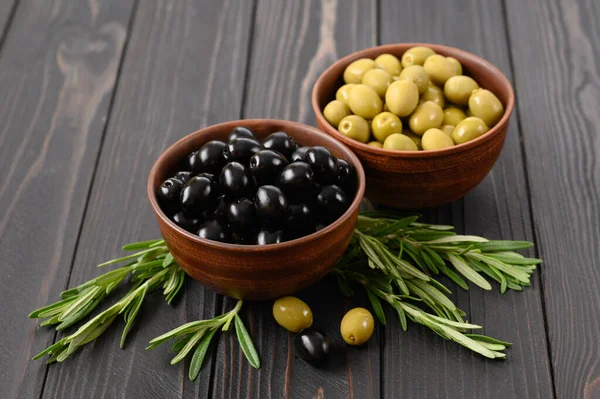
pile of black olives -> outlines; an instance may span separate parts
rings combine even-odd
[[[323,228],[337,219],[346,211],[354,197],[356,189],[356,177],[354,169],[344,159],[337,159],[325,146],[303,147],[295,143],[293,138],[284,132],[273,132],[260,143],[250,129],[239,126],[231,131],[226,142],[210,141],[191,154],[182,162],[181,169],[162,183],[158,190],[157,195],[162,210],[180,227],[203,238],[223,242],[251,245],[274,244],[308,235]]]

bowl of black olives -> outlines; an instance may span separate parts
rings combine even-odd
[[[160,230],[172,254],[188,275],[220,293],[236,298],[252,300],[266,300],[288,295],[317,281],[330,270],[349,244],[357,217],[365,186],[364,172],[358,159],[346,146],[313,127],[281,120],[257,119],[228,122],[204,128],[185,137],[171,146],[159,157],[150,174],[148,184],[149,199],[158,219]]]

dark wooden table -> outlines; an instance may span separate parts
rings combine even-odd
[[[0,397],[73,398],[269,397],[504,398],[600,398],[600,246],[600,63],[600,2],[593,0],[422,0],[413,2],[356,0],[289,1],[267,0],[1,0],[0,5],[0,185],[0,332]],[[309,95],[315,79],[331,62],[353,51],[378,44],[413,41],[442,43],[472,51],[495,63],[514,83],[518,101],[502,156],[486,180],[463,199],[437,209],[423,211],[427,220],[456,225],[459,231],[499,239],[528,239],[538,244],[529,254],[546,260],[523,293],[456,289],[453,298],[489,334],[514,342],[505,362],[486,360],[413,324],[405,334],[390,311],[388,327],[378,329],[367,345],[339,354],[326,369],[316,370],[292,355],[291,336],[273,323],[270,303],[246,305],[242,315],[250,327],[263,362],[260,371],[249,368],[233,335],[223,335],[196,382],[187,381],[187,365],[169,366],[169,348],[145,351],[148,340],[189,320],[210,317],[231,307],[233,303],[191,281],[174,307],[167,306],[159,295],[150,295],[124,350],[118,350],[121,322],[65,363],[50,366],[29,359],[56,339],[54,331],[26,318],[30,311],[56,299],[60,291],[100,274],[94,265],[119,255],[122,243],[158,237],[158,230],[145,194],[146,177],[155,159],[170,143],[202,126],[239,118],[276,117],[314,124]],[[365,299],[344,300],[326,280],[300,294],[315,310],[315,323],[335,337],[343,311]]]

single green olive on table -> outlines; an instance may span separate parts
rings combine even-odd
[[[381,54],[374,60],[362,58],[349,64],[343,72],[344,85],[337,90],[335,100],[327,104],[323,110],[324,118],[343,135],[374,147],[399,151],[435,150],[447,148],[470,141],[482,135],[498,123],[504,114],[504,106],[495,94],[481,87],[472,77],[463,75],[463,67],[457,59],[436,54],[432,48],[418,46],[405,51],[400,60],[392,54]],[[432,129],[442,130],[446,137],[436,133],[428,135],[424,145],[410,137],[415,146],[394,135],[411,136],[423,136]],[[468,117],[472,118],[468,124],[459,124]],[[404,127],[401,118],[405,118]]]

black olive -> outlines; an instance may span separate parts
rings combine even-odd
[[[310,166],[304,162],[295,162],[286,166],[282,171],[279,178],[279,187],[281,187],[284,192],[291,195],[302,196],[310,195],[314,190],[313,172]]]
[[[198,231],[198,235],[203,238],[209,239],[214,241],[227,242],[231,241],[231,234],[228,226],[224,222],[217,220],[208,220],[201,225]]]
[[[218,141],[209,141],[202,146],[197,152],[190,156],[190,166],[194,165],[192,171],[197,174],[201,172],[218,173],[222,168],[226,162],[223,154],[223,150],[225,147],[225,143]]]
[[[232,202],[228,205],[226,211],[226,216],[233,227],[236,231],[241,229],[245,230],[254,227],[258,224],[258,220],[255,207],[253,201],[246,198]]]
[[[182,211],[177,213],[173,215],[172,220],[179,226],[185,230],[192,233],[196,233],[198,230],[202,222],[202,218],[198,216],[192,215]]]
[[[238,126],[231,130],[231,132],[230,132],[227,140],[228,142],[234,139],[239,138],[246,138],[256,140],[256,138],[253,133],[249,128],[241,126]]]
[[[237,162],[230,162],[223,167],[219,178],[221,189],[229,196],[233,199],[244,197],[252,192],[253,184],[246,168],[241,164]]]
[[[275,132],[266,137],[263,141],[263,146],[268,149],[276,151],[283,155],[286,159],[291,157],[292,154],[295,150],[295,143],[292,137],[290,137],[287,133],[283,132]]]
[[[256,239],[256,245],[262,245],[275,244],[280,243],[284,241],[284,234],[282,230],[272,229],[263,229],[258,232]]]
[[[258,216],[264,221],[273,222],[283,222],[287,214],[289,206],[287,198],[278,187],[270,185],[266,185],[258,188],[254,202]]]
[[[307,328],[298,333],[295,338],[295,343],[296,353],[305,361],[315,366],[320,366],[324,364],[328,361],[331,346],[329,338],[322,332],[313,328]]]
[[[210,173],[201,173],[195,176],[198,177],[203,177],[207,178],[213,182],[213,183],[217,184],[219,183],[217,178],[214,174]]]
[[[312,213],[310,208],[307,204],[301,203],[299,204],[294,204],[290,205],[289,209],[289,213],[288,222],[294,225],[301,225],[310,223],[312,218]]]
[[[232,201],[224,193],[218,196],[216,205],[214,209],[209,209],[206,215],[210,218],[226,218],[226,211],[228,204]]]
[[[179,198],[181,191],[184,186],[183,182],[178,179],[173,178],[169,178],[162,183],[158,190],[157,195],[158,200],[162,210],[166,213],[170,214],[174,213],[177,209],[179,204]]]
[[[338,159],[338,175],[335,184],[339,186],[343,189],[347,196],[350,201],[353,197],[356,190],[356,174],[354,168],[346,161],[342,159]]]
[[[228,142],[226,146],[223,149],[223,155],[227,162],[238,162],[242,164],[247,165],[250,158],[256,153],[263,149],[263,147],[257,140],[246,138],[237,138]]]
[[[317,196],[317,205],[324,219],[328,221],[333,221],[340,217],[345,212],[348,207],[348,200],[344,192],[339,186],[332,185],[322,187]]]
[[[188,181],[181,192],[181,204],[183,209],[190,214],[198,215],[208,209],[210,209],[216,206],[218,195],[218,188],[215,182],[208,177],[204,176],[195,176]]]
[[[187,169],[188,169],[193,173],[191,174],[196,174],[201,172],[201,166],[198,154],[198,152],[196,151],[189,154],[187,160]]]
[[[276,184],[279,176],[282,170],[288,163],[286,159],[278,152],[271,150],[262,150],[251,156],[249,163],[249,168],[254,180],[258,186],[270,184]]]
[[[315,225],[315,232],[317,232],[325,228],[326,226],[327,228],[327,224],[319,223]]]
[[[337,160],[327,148],[320,146],[315,146],[308,150],[305,155],[305,161],[312,167],[316,182],[322,185],[332,184],[335,183],[339,169]]]
[[[290,162],[293,162],[304,161],[304,160],[306,153],[311,147],[300,147],[295,150],[291,156],[291,158]]]
[[[193,176],[191,172],[187,171],[178,171],[173,177],[179,180],[184,184]]]

